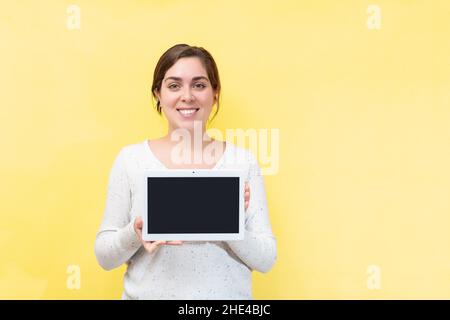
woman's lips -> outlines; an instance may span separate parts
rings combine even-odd
[[[177,109],[177,110],[183,118],[190,119],[188,118],[193,118],[198,110],[200,109],[198,108],[192,108],[188,109]]]

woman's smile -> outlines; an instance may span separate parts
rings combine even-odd
[[[199,109],[200,108],[177,108],[177,110],[183,118],[188,119],[194,118],[196,114]]]

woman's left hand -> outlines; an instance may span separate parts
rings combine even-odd
[[[250,189],[248,184],[246,181],[245,186],[245,191],[244,195],[245,203],[245,209],[246,211],[249,205],[250,195]]]

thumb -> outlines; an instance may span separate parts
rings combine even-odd
[[[142,217],[137,217],[135,222],[135,226],[139,229],[143,228],[142,227],[143,222],[141,218]]]

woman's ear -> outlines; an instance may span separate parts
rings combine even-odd
[[[157,98],[157,104],[159,104],[159,107],[162,108],[163,106],[161,104],[161,96],[159,91],[155,90],[155,94]]]
[[[159,94],[158,90],[155,89],[154,94],[157,98],[158,101],[162,100],[160,98],[160,92]]]

